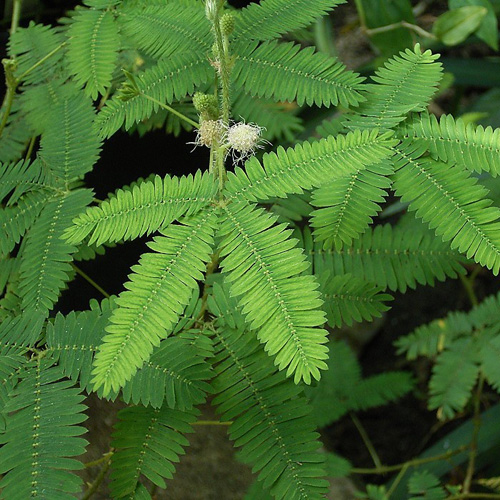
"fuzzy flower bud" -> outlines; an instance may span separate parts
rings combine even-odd
[[[236,161],[245,159],[255,154],[255,150],[262,147],[261,143],[262,141],[261,134],[263,129],[257,125],[240,122],[229,127],[226,134],[226,141],[229,147],[231,147],[233,151],[232,153],[233,157]]]
[[[234,15],[228,12],[223,15],[220,20],[220,27],[223,35],[227,36],[231,35],[234,30],[235,22],[235,20]]]
[[[203,120],[200,125],[199,129],[197,131],[197,135],[196,139],[194,143],[197,146],[203,146],[210,147],[215,144],[219,143],[222,139],[224,128],[222,122],[219,120]]]

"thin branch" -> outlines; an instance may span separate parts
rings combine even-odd
[[[469,459],[462,490],[463,494],[469,494],[473,476],[475,471],[475,465],[478,451],[477,448],[478,438],[481,425],[481,397],[485,379],[483,374],[481,372],[474,397],[474,403],[473,430],[470,444]]]
[[[17,29],[19,25],[20,16],[22,8],[22,0],[13,0],[12,13],[11,25],[10,30],[10,35],[12,36],[15,32]]]
[[[105,462],[99,473],[93,482],[83,496],[81,500],[86,500],[90,499],[93,494],[96,493],[104,479],[109,469],[111,462],[111,458],[113,454],[112,452],[107,454]]]
[[[219,421],[205,420],[202,420],[195,422],[191,425],[198,426],[209,426],[207,425],[216,426],[228,426],[232,424],[234,422],[230,421],[226,422]]]
[[[150,101],[154,103],[173,114],[177,116],[189,124],[196,128],[199,128],[199,124],[183,114],[166,104],[165,104],[158,100],[148,95],[141,92],[140,95]]]
[[[379,475],[398,471],[406,467],[414,467],[429,463],[448,459],[466,450],[469,447],[464,445],[454,450],[451,450],[443,454],[435,456],[415,459],[402,463],[389,466],[382,466],[375,468],[352,468],[350,472],[357,474],[362,474]]]
[[[364,32],[369,36],[371,36],[382,33],[395,30],[401,28],[406,28],[413,31],[419,35],[423,37],[431,39],[436,40],[436,36],[433,34],[425,30],[417,25],[409,23],[406,21],[401,21],[396,23],[374,28],[364,28]]]
[[[75,271],[97,290],[105,297],[108,298],[110,297],[110,294],[108,293],[91,278],[82,270],[75,264],[71,263],[72,266]]]
[[[381,468],[382,464],[380,459],[369,437],[361,423],[357,417],[354,413],[350,413],[350,417],[357,429],[374,463],[377,468]]]

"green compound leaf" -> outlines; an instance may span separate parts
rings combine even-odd
[[[465,260],[457,252],[450,250],[449,246],[433,236],[429,231],[415,228],[411,231],[386,224],[370,228],[349,246],[345,245],[340,249],[323,249],[319,243],[314,244],[310,232],[304,230],[304,241],[306,252],[311,258],[316,275],[328,270],[333,275],[350,274],[366,282],[372,283],[384,289],[397,290],[404,292],[409,288],[416,288],[417,284],[434,284],[436,280],[443,281],[448,277],[455,278],[466,272],[463,266]]]
[[[113,312],[99,351],[95,358],[92,382],[97,390],[102,387],[104,396],[120,389],[150,357],[154,346],[159,346],[161,338],[166,338],[172,331],[190,300],[194,289],[198,287],[197,280],[202,280],[206,264],[210,259],[214,242],[213,237],[217,219],[214,208],[203,212],[194,217],[184,219],[181,224],[167,226],[148,246],[155,252],[143,254],[138,265],[132,267],[133,274],[129,275],[130,281],[125,284],[127,291],[123,292],[116,301],[118,307]]]
[[[120,189],[111,197],[103,202],[97,207],[88,208],[86,212],[81,214],[73,220],[73,225],[67,229],[64,236],[71,243],[80,243],[89,236],[88,245],[115,242],[132,239],[151,233],[158,230],[183,216],[191,216],[209,204],[213,199],[217,190],[217,185],[212,175],[198,171],[195,176],[177,177],[166,176],[162,178],[157,175],[150,181],[141,181],[131,187],[127,187]]]
[[[228,171],[228,181],[226,185],[226,193],[229,198],[240,200],[262,201],[277,197],[285,197],[289,194],[302,192],[350,174],[365,166],[377,163],[393,154],[389,148],[397,143],[391,137],[391,133],[379,135],[377,130],[356,130],[344,136],[330,137],[311,143],[307,141],[292,148],[286,149],[279,147],[276,153],[263,154],[262,163],[254,157],[247,161],[244,170],[238,167],[234,173]]]
[[[280,43],[272,41],[259,45],[253,44],[238,53],[232,76],[236,87],[244,87],[245,91],[255,96],[268,98],[272,98],[277,101],[296,101],[299,106],[305,104],[323,106],[338,105],[347,106],[351,105],[355,106],[365,99],[360,94],[362,78],[358,74],[346,70],[345,66],[336,59],[315,51],[313,47],[301,49],[300,45],[292,43]]]
[[[276,38],[285,33],[294,31],[312,24],[315,20],[324,15],[338,5],[344,3],[344,0],[263,0],[258,4],[254,3],[239,12],[236,18],[236,23],[233,40],[243,42],[249,39],[256,40],[269,40]]]
[[[93,193],[89,190],[78,189],[47,203],[29,232],[25,241],[20,269],[20,281],[19,285],[22,299],[23,309],[31,309],[48,313],[57,301],[60,293],[69,279],[71,255],[77,251],[76,247],[64,241],[61,234],[71,225],[71,220],[91,202]]]
[[[188,443],[183,434],[193,432],[191,425],[200,412],[194,408],[189,411],[183,412],[165,407],[159,409],[145,408],[141,406],[133,406],[122,410],[118,414],[118,422],[115,427],[115,431],[112,436],[112,446],[117,449],[113,455],[111,466],[111,481],[110,488],[113,494],[113,498],[132,498],[141,474],[161,488],[167,487],[163,478],[170,479],[175,471],[173,463],[178,461]]]
[[[85,429],[79,424],[88,418],[82,412],[87,408],[81,403],[85,397],[80,394],[80,389],[72,388],[73,382],[64,379],[60,368],[52,366],[53,361],[40,359],[30,362],[31,366],[22,373],[22,380],[13,392],[9,401],[5,406],[6,420],[6,430],[0,437],[0,473],[4,475],[0,482],[0,498],[7,500],[19,500],[36,497],[43,498],[68,499],[81,490],[82,480],[70,471],[84,468],[82,463],[73,458],[84,453],[87,442],[78,436],[84,433]]]
[[[123,124],[127,130],[140,121],[149,117],[160,108],[158,102],[169,104],[173,101],[182,99],[188,94],[193,94],[197,87],[213,78],[213,69],[206,57],[195,52],[189,51],[175,54],[160,60],[158,64],[134,76],[138,88],[131,96],[127,94],[127,87],[108,101],[97,116],[96,123],[102,137],[107,138],[113,135]]]
[[[247,332],[234,330],[225,326],[215,332],[216,347],[215,368],[217,375],[213,383],[217,395],[214,401],[223,421],[232,421],[229,434],[236,447],[241,447],[238,458],[253,467],[253,472],[259,472],[258,478],[264,490],[269,490],[276,500],[297,500],[305,498],[316,500],[323,498],[327,484],[324,480],[324,456],[317,452],[319,445],[309,407],[300,388],[276,369],[255,338]]]
[[[326,303],[322,306],[326,313],[328,324],[332,327],[340,327],[345,324],[352,327],[353,322],[371,321],[374,318],[381,317],[383,313],[391,308],[385,303],[394,299],[388,294],[380,293],[382,288],[366,282],[349,274],[345,274],[332,277],[328,271],[318,278],[321,285],[322,297]]]
[[[450,164],[458,164],[468,169],[478,172],[486,171],[495,177],[500,174],[500,130],[489,127],[476,126],[471,123],[467,124],[460,118],[456,119],[450,115],[443,115],[438,119],[433,115],[424,114],[413,122],[407,133],[412,137],[412,142],[426,148],[434,158]]]
[[[320,379],[320,370],[326,368],[327,350],[325,346],[327,332],[319,327],[325,322],[324,315],[320,308],[322,302],[319,297],[318,284],[313,276],[301,274],[310,267],[301,249],[295,248],[297,241],[290,238],[291,230],[286,229],[286,224],[274,225],[277,218],[260,209],[255,209],[243,202],[229,204],[224,210],[226,216],[221,226],[222,241],[220,254],[223,259],[221,264],[225,279],[229,282],[232,295],[239,297],[239,304],[252,330],[256,331],[257,335],[280,370],[287,369],[287,376],[293,375],[296,383],[302,380],[307,384],[311,383],[311,378]]]
[[[450,347],[438,356],[429,385],[430,391],[430,396],[428,404],[429,409],[438,409],[438,418],[443,419],[452,418],[456,412],[463,410],[470,398],[472,390],[475,384],[479,370],[477,363],[478,353],[470,338],[468,339],[459,339],[453,342]]]
[[[442,76],[442,68],[441,63],[437,62],[438,55],[432,54],[430,50],[422,51],[419,44],[415,44],[414,50],[408,49],[387,61],[383,67],[378,69],[372,79],[376,83],[364,85],[366,101],[360,105],[356,114],[348,115],[344,125],[352,129],[363,128],[392,128],[404,120],[409,112],[425,110],[430,100],[435,93]]]
[[[486,198],[488,191],[461,165],[450,166],[422,156],[421,147],[405,140],[397,149],[396,160],[396,172],[394,176],[394,185],[396,193],[405,202],[409,202],[409,211],[415,211],[416,216],[424,220],[443,241],[449,241],[451,248],[455,249],[489,269],[496,275],[500,270],[500,209],[492,206],[492,201]]]
[[[333,247],[342,248],[343,244],[351,245],[353,240],[359,237],[373,221],[372,217],[376,216],[380,209],[380,204],[384,202],[387,195],[387,190],[391,184],[390,175],[393,171],[393,166],[388,160],[377,164],[358,169],[349,175],[340,178],[313,191],[311,204],[318,208],[311,213],[311,225],[314,229],[315,240],[323,243],[324,249]]]
[[[118,27],[112,12],[107,10],[82,9],[77,11],[68,32],[69,37],[68,55],[69,71],[75,76],[75,80],[78,85],[84,85],[85,94],[95,100],[100,94],[104,95],[110,86],[117,61],[120,42]]]

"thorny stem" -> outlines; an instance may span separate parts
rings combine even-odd
[[[76,272],[78,274],[82,277],[97,290],[105,297],[108,298],[110,297],[110,294],[107,292],[99,285],[74,263],[71,263],[71,265]]]
[[[354,413],[350,413],[350,417],[357,429],[374,463],[377,468],[381,468],[382,464],[380,459],[369,437],[361,423],[357,417]]]
[[[177,116],[183,120],[187,123],[196,128],[200,127],[199,123],[196,122],[185,115],[166,104],[165,104],[158,100],[146,94],[142,93],[140,95],[146,99],[158,105],[164,109]]]
[[[376,475],[389,473],[398,471],[405,468],[417,466],[437,461],[446,460],[457,454],[461,453],[469,447],[464,445],[454,450],[451,450],[443,454],[431,457],[419,458],[402,463],[389,466],[382,466],[374,468],[355,468],[351,469],[351,472],[357,474],[365,474]]]
[[[83,496],[81,500],[86,500],[90,499],[93,494],[97,491],[104,479],[109,469],[111,462],[111,458],[113,454],[112,452],[105,454],[106,459],[103,466],[99,472],[99,473],[93,482]]]
[[[477,456],[477,445],[481,422],[481,397],[485,379],[483,373],[480,373],[476,391],[474,397],[474,402],[473,431],[471,441],[469,447],[469,459],[465,477],[463,484],[462,493],[465,494],[469,494],[473,476],[475,471],[475,464]]]

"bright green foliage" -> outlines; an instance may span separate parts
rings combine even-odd
[[[113,306],[112,301],[104,301],[99,305],[92,303],[91,310],[78,313],[71,312],[67,317],[59,314],[55,317],[54,322],[48,323],[46,332],[47,340],[47,348],[52,354],[52,358],[57,361],[65,376],[70,378],[88,391],[91,389],[90,382],[90,373],[94,356],[102,340],[104,329],[108,322]]]
[[[239,304],[252,329],[256,329],[259,340],[265,344],[265,348],[273,357],[280,370],[287,368],[287,375],[294,374],[296,383],[302,379],[307,383],[320,377],[319,369],[324,369],[328,351],[323,345],[326,341],[326,331],[314,328],[324,323],[324,315],[319,309],[321,302],[315,281],[311,275],[300,275],[309,265],[301,250],[295,247],[297,242],[290,238],[290,232],[284,224],[273,226],[276,219],[261,209],[257,211],[247,204],[235,202],[224,209],[227,217],[221,227],[221,233],[224,237],[221,244],[222,270],[231,286],[231,294],[239,298]]]
[[[370,321],[374,318],[381,317],[383,312],[389,310],[389,307],[384,303],[393,300],[389,294],[380,293],[382,288],[348,274],[333,276],[332,277],[328,271],[319,277],[324,305],[323,307],[326,313],[329,326],[333,327],[340,327],[344,324],[351,326],[353,322]]]
[[[352,350],[343,341],[331,341],[329,345],[330,349],[330,356],[328,362],[328,369],[317,386],[308,388],[306,393],[310,399],[313,409],[313,416],[317,427],[325,427],[340,419],[345,414],[350,411],[363,410],[373,407],[384,405],[405,395],[413,388],[413,382],[409,373],[403,372],[387,372],[363,379],[361,375],[361,368]]]
[[[389,148],[395,143],[386,135],[379,135],[376,130],[361,132],[355,131],[345,136],[331,137],[312,143],[306,142],[293,148],[286,149],[279,147],[276,153],[269,153],[264,155],[261,163],[255,157],[246,162],[245,169],[236,168],[234,174],[229,171],[226,189],[228,196],[232,199],[247,199],[253,201],[262,201],[276,196],[283,197],[290,193],[299,193],[358,170],[362,166],[366,166],[380,161],[390,155]]]
[[[460,118],[456,120],[450,115],[443,115],[438,119],[433,115],[423,115],[420,119],[415,121],[408,133],[412,138],[412,142],[424,145],[434,158],[450,164],[458,164],[468,169],[480,172],[484,170],[489,172],[493,176],[497,176],[500,172],[500,130],[489,127],[485,128],[464,123]]]
[[[195,421],[199,411],[195,409],[185,412],[165,408],[157,409],[132,406],[122,410],[118,414],[119,421],[116,425],[111,445],[117,450],[113,456],[110,488],[115,499],[132,494],[135,490],[141,474],[161,488],[166,488],[164,478],[171,478],[175,470],[172,462],[179,462],[179,456],[184,453],[183,447],[188,446],[188,441],[182,434],[192,432],[191,424]]]
[[[486,198],[487,190],[477,183],[477,179],[460,165],[449,166],[426,157],[421,157],[422,151],[405,141],[398,151],[394,186],[397,194],[401,196],[402,201],[410,201],[409,209],[416,212],[416,216],[423,219],[445,241],[450,241],[451,248],[455,249],[490,269],[497,275],[500,269],[500,209],[492,206],[492,201]]]
[[[99,352],[96,357],[93,382],[97,390],[102,385],[105,397],[112,390],[117,390],[133,376],[142,363],[150,357],[154,346],[159,345],[160,339],[167,337],[172,330],[190,299],[193,291],[197,285],[196,280],[203,280],[203,272],[212,252],[213,236],[216,219],[214,210],[210,210],[192,219],[185,219],[182,225],[171,225],[161,232],[162,236],[155,237],[148,245],[154,252],[143,255],[138,265],[133,267],[134,273],[129,276],[130,281],[125,284],[126,290],[116,301],[117,307],[112,314]]]
[[[80,94],[74,97],[66,99],[52,107],[48,113],[50,122],[57,123],[58,127],[50,127],[42,137],[41,143],[40,158],[54,176],[61,178],[65,183],[90,171],[97,160],[99,155],[101,142],[93,130],[94,113],[91,102]]]
[[[282,373],[277,371],[269,357],[263,352],[255,338],[247,332],[234,329],[228,325],[235,322],[225,316],[215,334],[216,349],[215,358],[216,377],[213,383],[214,389],[218,394],[214,400],[223,421],[232,421],[229,431],[230,438],[235,441],[235,446],[242,447],[238,455],[242,461],[252,466],[254,472],[258,472],[264,489],[269,490],[274,498],[281,500],[316,499],[322,498],[326,485],[325,481],[319,478],[324,475],[324,458],[316,451],[319,446],[310,413],[300,387],[296,385]],[[220,288],[215,293],[217,298],[224,294]],[[233,300],[231,314],[236,315]],[[215,309],[223,309],[225,305],[219,304]]]
[[[349,245],[363,233],[380,210],[380,203],[384,202],[387,190],[391,184],[389,177],[393,169],[390,162],[383,162],[373,165],[369,165],[331,183],[314,190],[311,204],[318,208],[311,213],[312,218],[311,225],[314,229],[314,236],[316,241],[322,241],[325,248],[337,247],[342,248],[343,243]]]
[[[428,50],[422,52],[418,43],[413,50],[407,49],[388,61],[383,68],[377,70],[372,80],[377,83],[365,85],[367,89],[366,102],[361,105],[355,115],[350,115],[346,124],[350,129],[363,128],[392,128],[405,119],[408,113],[414,111],[423,111],[434,93],[441,78],[441,64],[436,62],[438,56],[433,54]]]
[[[96,207],[92,207],[75,219],[74,224],[66,233],[66,237],[70,242],[79,243],[89,236],[88,244],[96,243],[100,245],[106,242],[116,242],[135,238],[158,230],[184,215],[192,215],[212,201],[216,193],[216,184],[212,175],[198,173],[194,176],[189,176],[178,178],[166,176],[163,179],[157,175],[151,180],[138,183],[131,188],[120,189],[113,196]]]
[[[22,160],[16,163],[6,164],[0,165],[0,200],[6,200],[5,205],[9,206],[17,203],[22,195],[29,191],[38,189],[43,186],[46,175],[41,162],[35,160],[33,163]]]
[[[306,103],[310,106],[314,104],[321,106],[338,105],[347,106],[351,105],[355,106],[364,99],[360,93],[362,79],[355,73],[348,71],[342,63],[322,53],[316,53],[312,47],[301,49],[299,45],[291,43],[285,44],[272,41],[261,44],[254,43],[245,48],[238,56],[234,71],[235,85],[244,87],[247,92],[254,96],[272,98],[278,101],[292,101],[296,100],[299,106]],[[321,66],[321,72],[314,71]],[[265,85],[260,84],[265,81]]]
[[[0,208],[0,255],[6,255],[12,251],[21,238],[31,226],[39,215],[48,200],[46,193],[36,192],[29,193],[20,199],[18,203],[11,207]]]
[[[419,500],[423,499],[434,500],[443,500],[448,497],[445,491],[441,486],[439,478],[428,472],[423,472],[415,471],[409,479],[408,487],[410,495],[414,495],[409,500]]]
[[[24,309],[30,309],[49,312],[57,300],[60,291],[69,279],[71,256],[76,250],[74,246],[61,239],[63,232],[70,224],[72,219],[91,202],[91,192],[84,189],[71,192],[67,195],[49,202],[44,207],[39,217],[31,228],[25,241],[22,256],[23,260],[20,269],[20,287]]]
[[[32,84],[39,83],[53,76],[62,56],[62,51],[58,50],[63,42],[61,34],[56,32],[53,28],[31,22],[28,28],[19,28],[11,37],[9,43],[9,56],[15,56],[17,66],[15,74],[17,78],[21,78],[25,84]],[[46,57],[53,52],[56,52],[50,57]]]
[[[159,408],[163,405],[181,410],[191,409],[195,405],[203,403],[207,394],[213,391],[207,382],[213,375],[209,364],[206,359],[207,354],[212,354],[203,350],[196,343],[196,337],[192,334],[185,334],[185,337],[170,337],[162,341],[159,347],[131,380],[123,387],[123,397],[126,402]],[[194,334],[204,339],[201,332]]]
[[[78,425],[87,418],[83,413],[86,407],[80,403],[85,399],[80,393],[80,389],[72,388],[73,383],[63,379],[62,371],[57,367],[51,366],[53,361],[38,360],[33,362],[21,375],[22,380],[13,392],[4,409],[6,417],[6,429],[0,438],[0,443],[4,445],[0,449],[0,472],[4,475],[0,482],[0,498],[8,500],[23,500],[33,497],[67,499],[74,498],[73,494],[81,490],[81,479],[69,471],[83,468],[82,463],[72,458],[84,453],[87,442],[78,436],[84,433],[85,429]]]
[[[118,54],[120,41],[117,24],[115,23],[113,13],[107,10],[84,9],[77,12],[69,29],[69,44],[68,53],[69,71],[76,76],[76,84],[85,86],[85,93],[93,99],[97,98],[99,94],[103,95],[110,86]]]
[[[267,0],[257,4],[253,4],[242,10],[237,17],[233,40],[242,42],[248,39],[261,40],[270,40],[284,34],[312,24],[315,20],[343,2],[343,0]]]
[[[118,95],[109,100],[98,115],[96,124],[100,129],[101,136],[105,138],[109,137],[124,124],[127,130],[134,124],[149,116],[160,108],[158,103],[146,98],[148,96],[162,103],[171,103],[174,99],[178,100],[194,92],[195,87],[207,82],[212,75],[212,69],[207,59],[194,52],[189,51],[173,55],[159,61],[157,65],[146,70],[135,78],[139,94],[127,95]]]
[[[419,284],[434,284],[436,280],[442,281],[449,277],[456,277],[464,272],[462,265],[464,259],[445,244],[434,238],[422,228],[408,231],[403,228],[393,228],[389,225],[381,225],[369,229],[349,246],[345,245],[340,249],[323,249],[321,244],[313,244],[309,232],[304,233],[306,251],[311,257],[315,273],[319,274],[326,270],[336,274],[351,274],[356,277],[386,289],[404,291],[410,288],[414,288]]]
[[[408,373],[390,372],[363,379],[358,361],[344,343],[327,341],[326,322],[331,329],[378,317],[388,309],[388,289],[401,292],[465,273],[466,258],[500,272],[499,208],[494,208],[472,172],[498,173],[498,132],[426,113],[443,73],[435,55],[416,46],[387,61],[368,84],[334,57],[279,38],[282,34],[308,27],[335,7],[340,0],[264,0],[241,11],[224,12],[224,1],[180,0],[85,0],[57,29],[35,24],[16,30],[9,43],[8,79],[13,105],[2,108],[0,158],[0,422],[4,446],[0,451],[1,496],[6,499],[82,497],[80,480],[68,472],[82,465],[71,458],[83,452],[81,390],[126,402],[113,438],[112,497],[150,499],[142,477],[163,488],[187,442],[184,435],[199,416],[197,408],[211,393],[244,462],[252,466],[260,481],[253,491],[254,498],[319,500],[326,491],[325,458],[331,475],[347,474],[351,466],[336,455],[320,454],[315,426],[327,426],[345,413],[384,404],[406,394],[414,385]],[[490,298],[469,313],[456,313],[419,329],[396,344],[410,359],[422,354],[434,358],[429,405],[443,419],[465,409],[477,379],[500,389],[499,298]],[[159,128],[178,134],[208,119],[192,101],[196,92],[211,96],[211,118],[221,118],[220,134],[212,138],[209,165],[186,177],[149,175],[89,208],[93,194],[81,186],[99,156],[102,141],[122,127],[140,135]],[[50,313],[82,260],[97,258],[105,249],[145,235],[154,235],[120,296],[80,312]],[[243,161],[266,142],[230,149],[228,130],[240,114],[254,132],[267,126],[263,139],[286,139],[292,146]],[[422,222],[370,226],[391,192],[402,198],[380,216],[405,203]],[[313,138],[294,145],[298,133],[315,128],[298,116],[303,105],[336,106]],[[410,495],[442,494],[432,477],[413,477]],[[368,485],[367,498],[387,499],[393,490]],[[233,169],[230,165],[240,154],[242,165]]]
[[[123,8],[118,11],[118,18],[123,34],[133,42],[135,47],[142,50],[152,57],[159,58],[166,58],[184,52],[191,52],[198,55],[210,53],[211,47],[213,42],[209,24],[202,9],[193,6],[179,5],[170,1],[166,6],[164,1],[157,6],[148,4],[139,11],[135,8],[131,9]]]

